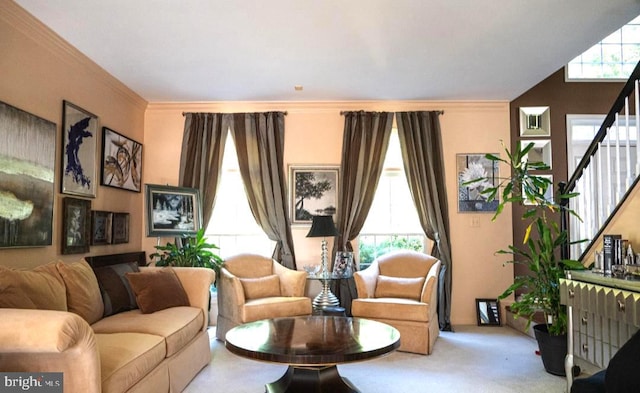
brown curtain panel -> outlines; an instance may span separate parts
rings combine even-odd
[[[450,331],[452,272],[452,264],[446,187],[441,135],[439,120],[440,111],[396,112],[396,118],[405,172],[408,180],[409,186],[419,217],[421,225],[428,238],[434,241],[434,247],[431,253],[442,262],[438,288],[438,312],[440,329]]]
[[[203,216],[203,227],[207,226],[212,213],[219,181],[224,149],[231,118],[229,114],[213,113],[186,113],[179,172],[179,186],[196,188],[200,190]]]
[[[269,238],[277,243],[272,257],[288,268],[296,269],[296,265],[290,223],[287,206],[286,180],[284,174],[283,164],[284,140],[284,112],[267,112],[265,113],[241,113],[233,114],[231,131],[236,147],[240,169],[252,214]]]
[[[341,163],[338,211],[336,224],[339,234],[335,239],[332,255],[339,251],[353,251],[351,241],[357,237],[365,221],[372,203],[379,179],[382,171],[392,127],[393,113],[383,112],[369,112],[360,111],[344,113],[345,121]],[[341,280],[334,288],[335,294],[340,298],[341,304],[350,316],[351,300],[358,297],[353,279]],[[358,264],[354,261],[354,270]]]

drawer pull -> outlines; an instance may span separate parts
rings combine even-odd
[[[586,344],[582,344],[582,351],[584,352],[588,352],[588,345]]]
[[[587,321],[587,317],[582,317],[581,319],[582,325],[587,325],[588,319]]]
[[[575,291],[573,289],[569,289],[568,292],[569,299],[570,298],[574,298],[575,294]]]
[[[620,300],[617,301],[618,306],[618,310],[622,312],[626,311],[625,310],[625,304]]]

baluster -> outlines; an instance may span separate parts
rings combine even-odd
[[[598,172],[597,179],[600,179],[600,183],[597,188],[601,191],[598,194],[598,206],[599,216],[598,214],[599,219],[599,223],[603,223],[606,219],[606,215],[604,209],[604,189],[601,183],[604,176],[602,164],[602,143],[599,142],[597,152],[597,170]]]
[[[615,124],[614,128],[615,130],[615,168],[616,172],[615,177],[616,177],[615,184],[615,197],[613,205],[616,206],[621,198],[621,181],[622,183],[621,175],[620,161],[621,163],[620,147],[619,120],[619,115],[617,112],[615,115]]]
[[[630,189],[632,181],[631,160],[630,148],[631,143],[630,139],[629,118],[629,98],[625,96],[625,110],[624,114],[625,118],[625,126],[626,144],[625,148],[626,156],[626,171],[625,188],[624,192]]]
[[[635,80],[634,84],[635,88],[634,92],[635,100],[635,113],[636,145],[636,167],[635,176],[638,176],[640,173],[640,96],[639,89],[638,80]]]
[[[606,209],[607,215],[612,211],[613,207],[612,208],[613,202],[613,192],[614,192],[612,179],[611,156],[611,136],[610,127],[607,127],[607,135],[606,133],[607,147],[606,151],[607,159],[607,169],[606,167],[607,175],[607,186],[606,184],[607,192],[607,202]]]

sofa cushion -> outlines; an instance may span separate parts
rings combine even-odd
[[[126,276],[135,295],[138,306],[142,313],[150,313],[172,307],[185,306],[189,306],[189,301],[185,291],[175,272],[170,266],[166,268],[150,270],[136,273],[127,273]]]
[[[363,318],[380,319],[399,320],[421,322],[429,322],[429,312],[436,308],[430,309],[428,304],[409,299],[399,298],[364,298],[362,299],[354,299],[352,303],[352,314]]]
[[[309,315],[312,311],[310,298],[305,297],[272,297],[268,298],[256,299],[247,301],[242,309],[242,322],[250,322],[263,319],[272,318]]]
[[[377,279],[376,289],[374,295],[377,298],[382,298],[386,297],[393,298],[403,298],[415,300],[419,300],[421,295],[425,278],[421,277],[413,278],[395,277],[379,275]]]
[[[56,266],[65,283],[68,311],[78,314],[90,324],[92,324],[103,317],[104,307],[98,282],[92,268],[84,259],[78,262],[70,263],[58,262]]]
[[[125,276],[126,272],[138,272],[139,270],[135,262],[124,263],[94,268],[94,272],[98,281],[104,306],[104,317],[125,311],[137,308],[135,297]]]
[[[190,342],[202,329],[204,322],[204,315],[202,309],[194,307],[175,307],[148,314],[142,314],[140,310],[133,310],[113,315],[102,319],[91,326],[95,333],[102,334],[107,333],[132,332],[150,334],[161,336],[166,339],[167,356],[171,356]]]
[[[31,270],[18,270],[2,266],[0,266],[0,308],[38,309],[64,311],[67,311],[67,303],[66,292],[64,282],[57,269],[55,263],[50,263],[45,265],[39,266]]]
[[[100,355],[100,363],[103,393],[112,392],[125,392],[139,381],[160,364],[166,356],[166,351],[163,337],[148,334],[126,333],[100,334],[95,335]]]
[[[281,296],[280,285],[280,279],[276,274],[257,278],[240,278],[244,291],[245,299],[256,299],[268,297],[276,297]]]

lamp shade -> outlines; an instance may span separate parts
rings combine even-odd
[[[307,237],[319,237],[336,236],[339,234],[337,230],[333,221],[332,216],[326,215],[328,216],[317,215],[312,217],[312,224],[310,230],[306,236]]]

